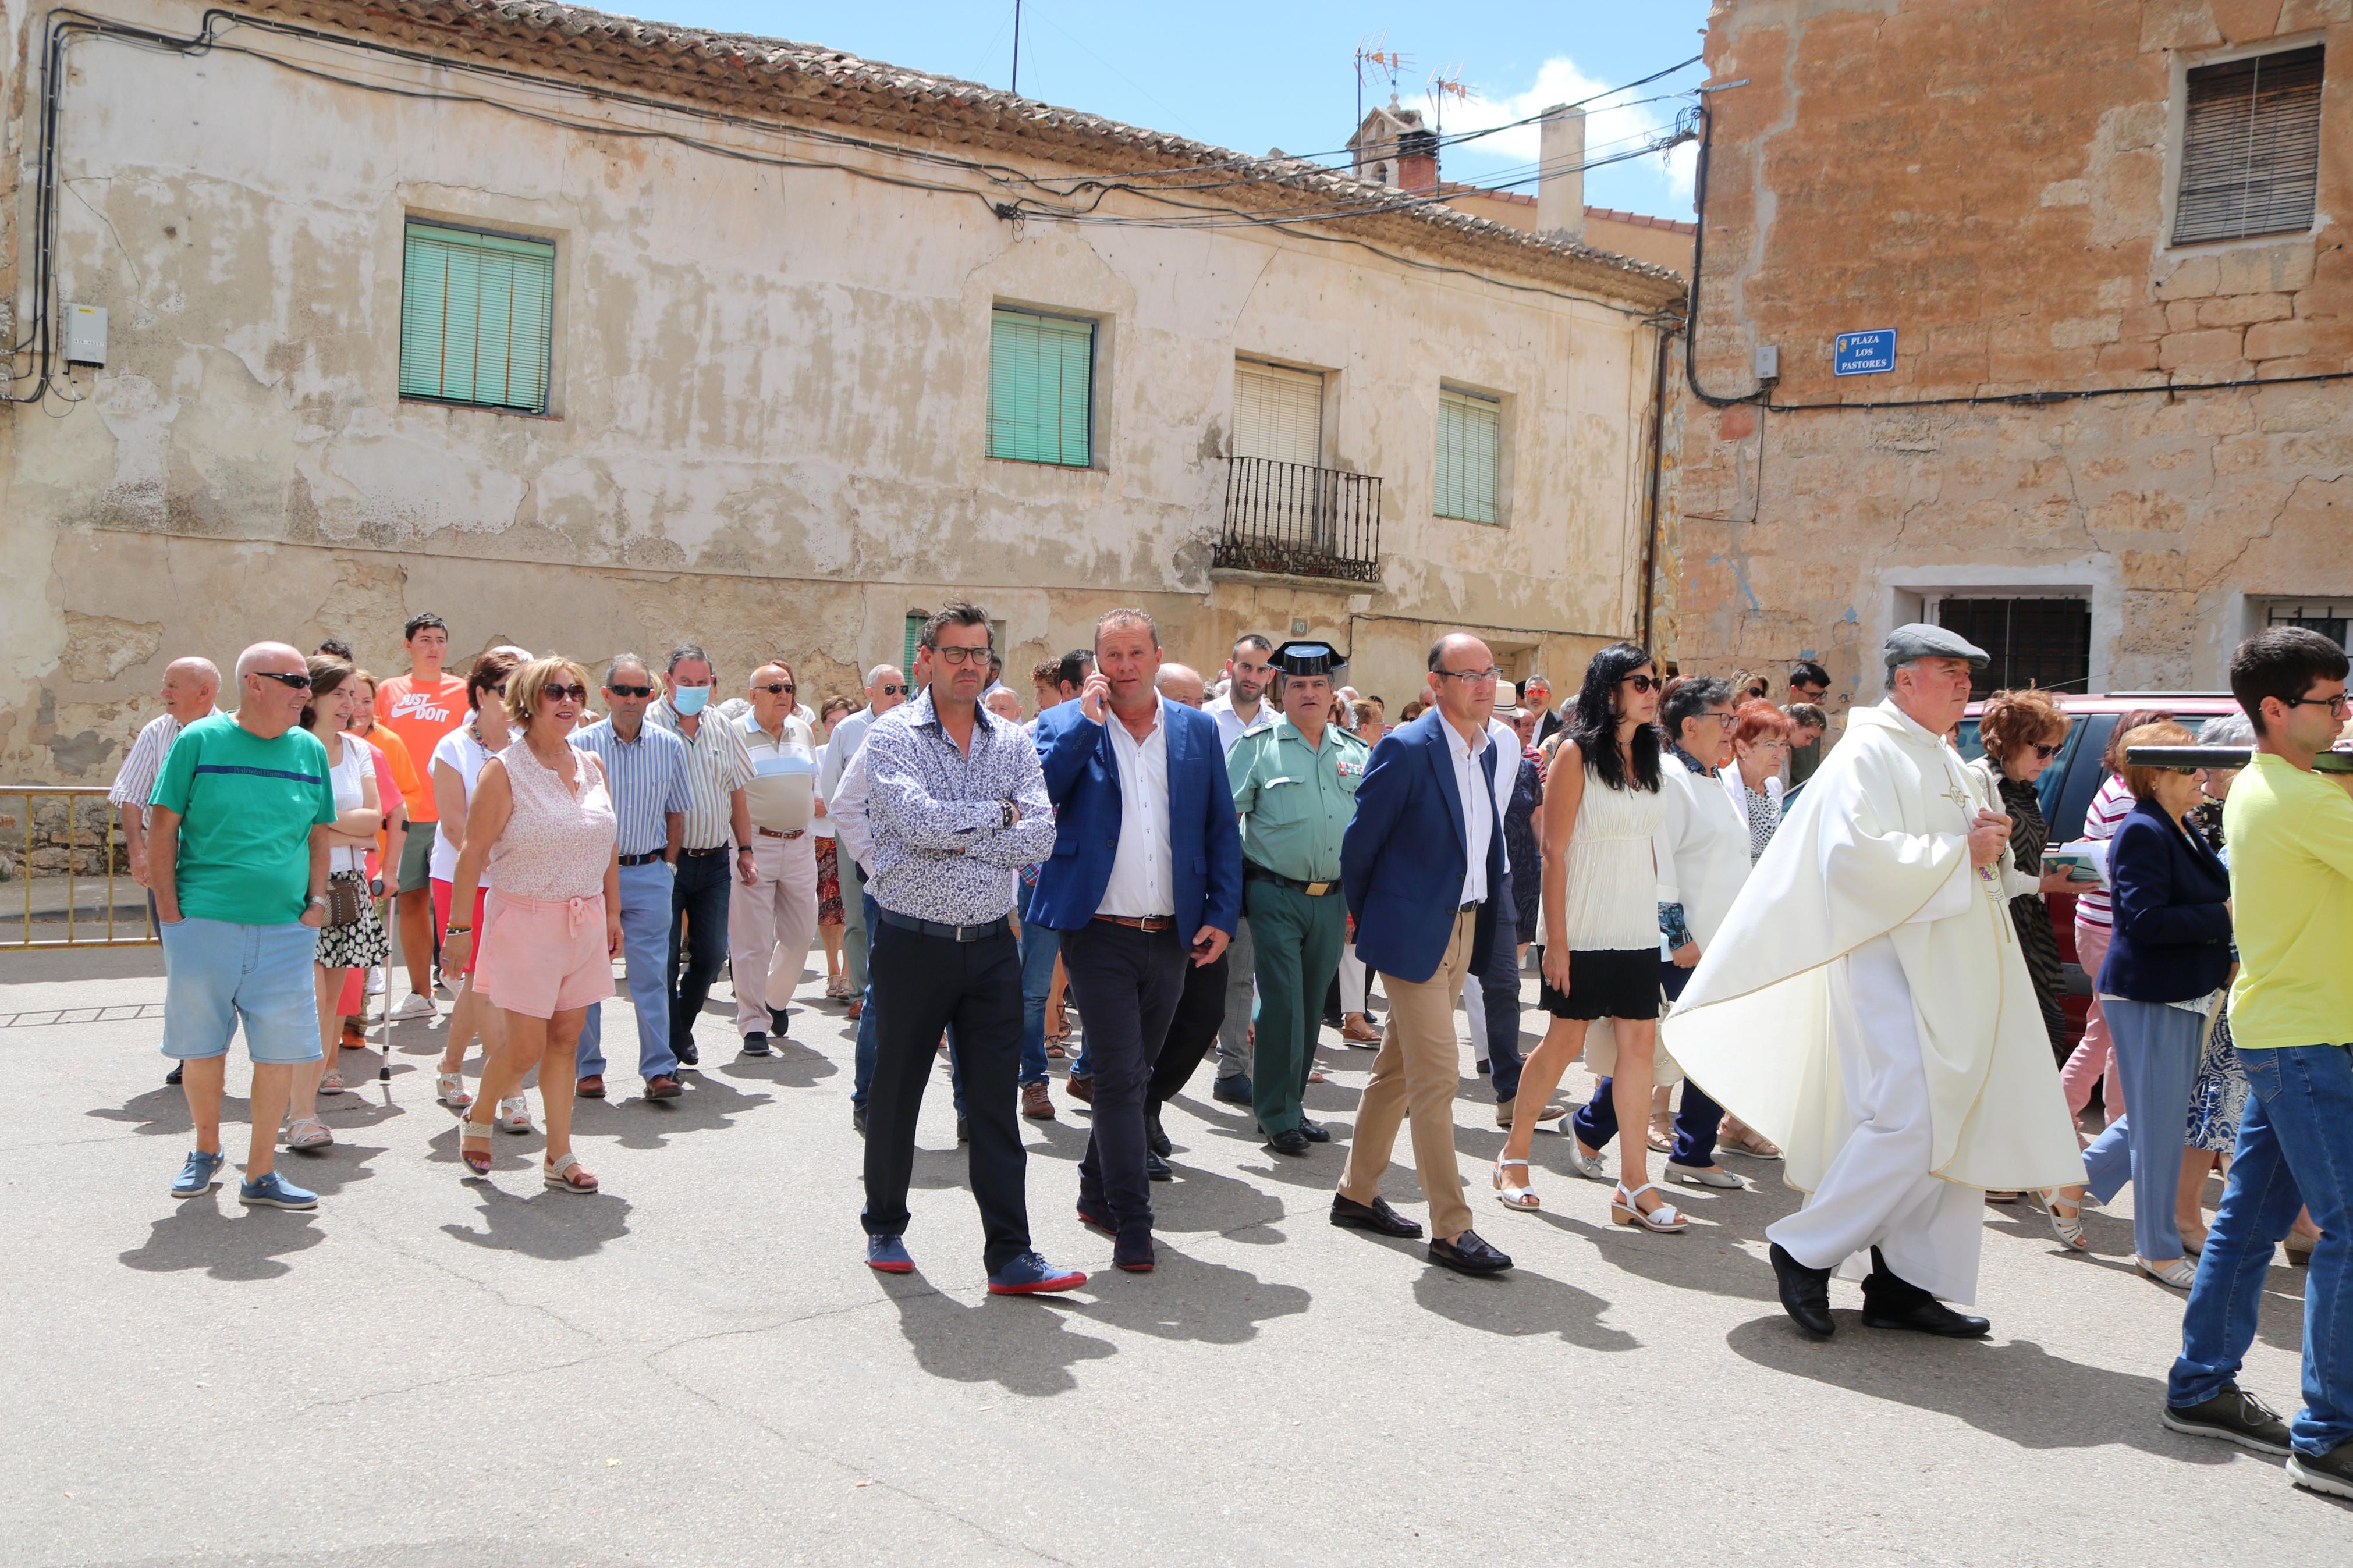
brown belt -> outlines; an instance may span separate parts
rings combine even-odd
[[[1149,932],[1176,930],[1176,921],[1173,916],[1158,917],[1132,917],[1100,913],[1092,917],[1096,921]]]
[[[786,831],[758,827],[754,830],[759,837],[786,840],[793,840],[803,837],[807,829],[803,829]]]

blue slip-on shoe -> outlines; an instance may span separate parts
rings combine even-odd
[[[1088,1278],[1084,1272],[1056,1268],[1033,1249],[1016,1256],[988,1276],[987,1289],[990,1293],[1003,1295],[1030,1295],[1071,1290],[1084,1286]]]
[[[1217,1079],[1213,1087],[1213,1098],[1219,1102],[1247,1106],[1253,1104],[1254,1089],[1251,1079],[1247,1073],[1236,1073]]]
[[[220,1172],[226,1163],[225,1152],[207,1153],[201,1151],[191,1151],[180,1173],[171,1185],[170,1192],[174,1198],[189,1198],[205,1194],[217,1183]]]
[[[317,1194],[290,1184],[274,1169],[265,1173],[259,1178],[242,1182],[239,1188],[238,1200],[247,1205],[273,1207],[290,1210],[309,1210],[317,1208]]]
[[[879,1272],[900,1274],[914,1272],[914,1264],[900,1236],[869,1236],[866,1260],[870,1268]]]

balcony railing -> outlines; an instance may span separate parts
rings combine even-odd
[[[1230,458],[1223,528],[1213,554],[1214,567],[1369,583],[1379,582],[1377,559],[1380,477],[1254,458]]]

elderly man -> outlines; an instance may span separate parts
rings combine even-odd
[[[160,696],[164,711],[142,728],[116,776],[107,798],[119,813],[132,877],[141,887],[152,887],[147,851],[150,798],[164,760],[183,728],[217,711],[215,701],[220,682],[217,668],[206,659],[193,656],[174,660],[164,670]],[[175,1065],[167,1076],[166,1084],[176,1086],[182,1082],[182,1069]],[[157,915],[152,890],[147,897],[151,926]]]
[[[649,721],[678,736],[687,748],[690,794],[675,879],[666,973],[670,976],[671,1052],[681,1066],[700,1065],[693,1028],[728,950],[731,875],[748,885],[755,877],[752,831],[745,789],[754,770],[740,732],[730,720],[706,711],[714,684],[713,667],[702,647],[688,643],[672,649],[663,679],[665,697],[648,712]]]
[[[686,750],[677,735],[644,721],[657,689],[644,658],[626,652],[609,661],[601,691],[608,717],[575,731],[570,743],[599,758],[617,816],[619,906],[627,983],[635,1010],[646,1099],[672,1100],[681,1093],[670,1037],[669,972],[664,963],[672,915],[675,867],[681,846],[684,816],[691,803]],[[577,1095],[590,1100],[606,1098],[605,1060],[601,1048],[601,1007],[590,1007],[576,1051]]]
[[[831,815],[831,803],[840,781],[873,721],[907,699],[908,684],[905,675],[894,666],[880,663],[865,673],[866,707],[839,721],[823,752],[817,790],[820,808]],[[847,977],[853,999],[848,1006],[852,1022],[862,1021],[868,981],[870,927],[866,918],[863,871],[854,858],[845,852],[838,856],[845,918],[844,951]]]
[[[813,816],[818,770],[816,741],[810,727],[795,713],[797,682],[789,665],[776,659],[758,667],[749,679],[750,708],[733,723],[752,764],[744,793],[753,832],[754,876],[732,889],[729,926],[737,1028],[746,1056],[770,1056],[770,1037],[788,1032],[788,1005],[817,931],[817,871],[814,839],[807,831]]]
[[[1664,1046],[1711,1098],[1784,1149],[1788,1183],[1811,1195],[1766,1231],[1783,1309],[1805,1334],[1824,1339],[1834,1331],[1826,1287],[1833,1270],[1862,1273],[1864,1325],[1968,1338],[1987,1333],[1987,1320],[1957,1311],[1936,1298],[1969,1303],[1976,1294],[1985,1190],[2044,1189],[2083,1182],[2083,1163],[1995,866],[2009,842],[2010,818],[1982,808],[1944,734],[1961,719],[1986,654],[1947,629],[1916,623],[1891,631],[1882,649],[1890,695],[1883,704],[1855,710],[1850,728],[1759,858],[1664,1027]]]
[[[326,913],[330,830],[340,820],[323,744],[299,722],[311,684],[305,659],[290,645],[263,642],[246,649],[236,666],[241,696],[237,712],[198,719],[176,738],[153,789],[149,865],[168,974],[162,1053],[181,1062],[195,1142],[171,1190],[174,1197],[200,1197],[213,1187],[225,1163],[220,1127],[227,1051],[241,1023],[253,1065],[248,1155],[238,1199],[247,1205],[315,1209],[317,1194],[288,1182],[273,1169],[276,1139],[297,1066],[322,1058],[313,975],[319,931]]]

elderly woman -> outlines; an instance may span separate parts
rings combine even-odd
[[[1782,710],[1760,698],[1736,699],[1740,688],[1736,681],[1735,725],[1732,735],[1734,765],[1721,770],[1722,784],[1748,826],[1752,865],[1763,853],[1780,822],[1784,789],[1781,776],[1788,753],[1792,725]]]
[[[2063,987],[2063,965],[2044,895],[2070,888],[2065,871],[2045,871],[2041,862],[2050,837],[2035,784],[2064,743],[2071,721],[2048,692],[2031,689],[1994,692],[1981,712],[1979,733],[1984,753],[1970,763],[1992,798],[2012,822],[2010,839],[2000,866],[2004,891],[2056,1060],[2064,1062],[2069,1049],[2060,997]]]
[[[2250,1087],[2232,1045],[2225,994],[2204,1046],[2191,1091],[2176,1220],[2186,1252],[2201,1249],[2206,1230],[2202,1199],[2205,1178],[2232,1153]],[[2228,869],[2229,851],[2222,829],[2222,805],[2241,769],[2207,768],[2199,779],[2204,799],[2190,814],[2190,824],[2206,837]],[[2200,746],[2253,746],[2253,723],[2241,712],[2209,720],[2199,731]],[[2296,1237],[2291,1235],[2289,1248],[2296,1251]]]
[[[2148,768],[2127,763],[2124,775],[2137,803],[2114,834],[2108,865],[2115,927],[2097,982],[2132,1110],[2112,1122],[2085,1152],[2088,1187],[2046,1198],[2055,1228],[2069,1246],[2082,1247],[2079,1193],[2107,1202],[2130,1180],[2135,1186],[2135,1268],[2156,1281],[2187,1291],[2194,1279],[2176,1219],[2189,1100],[2206,1037],[2232,963],[2229,875],[2215,850],[2186,822],[2200,794],[2198,768]],[[2137,728],[2126,737],[2126,747],[2192,744],[2190,731],[2167,721]]]
[[[2062,1068],[2062,1083],[2071,1114],[2080,1119],[2087,1106],[2094,1085],[2104,1080],[2105,1119],[2112,1121],[2126,1110],[2125,1085],[2117,1069],[2103,1006],[2095,995],[2088,1007],[2084,1034]],[[2116,721],[2101,762],[2107,774],[2086,810],[2080,838],[2087,842],[2106,842],[2135,804],[2122,776],[2124,739],[2136,728],[2169,720],[2170,714],[2156,710],[2136,710]],[[2076,899],[2073,923],[2078,964],[2087,975],[2096,975],[2108,948],[2113,924],[2109,887],[2102,882],[2090,887]]]
[[[818,931],[826,952],[828,973],[826,994],[829,999],[847,1000],[851,994],[845,970],[844,951],[846,911],[841,892],[838,847],[834,827],[821,798],[818,799],[809,830],[817,841]],[[828,698],[819,710],[818,729],[824,746],[829,746],[834,730],[853,710],[849,699],[839,695]],[[818,752],[820,777],[825,776],[823,746]]]
[[[575,1049],[587,1010],[613,993],[610,961],[621,949],[616,815],[598,759],[567,742],[592,689],[586,670],[565,658],[534,658],[511,676],[503,706],[520,736],[483,764],[474,784],[455,881],[455,907],[471,908],[486,865],[497,874],[476,938],[472,925],[450,925],[448,949],[462,958],[480,947],[474,980],[504,1016],[503,1040],[491,1051],[473,1115],[462,1123],[460,1159],[470,1173],[486,1176],[491,1166],[489,1106],[535,1064],[539,1067],[547,1137],[543,1175],[545,1187],[575,1194],[595,1193],[598,1183],[571,1151]]]

